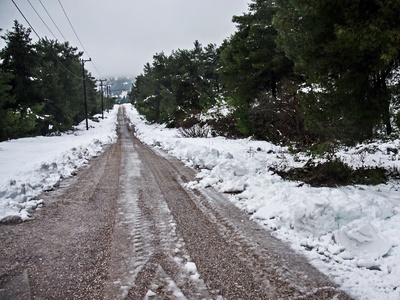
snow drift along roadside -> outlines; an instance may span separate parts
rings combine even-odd
[[[75,174],[79,168],[86,165],[89,159],[102,152],[106,144],[114,143],[117,139],[116,128],[118,106],[114,106],[110,112],[106,113],[104,120],[97,116],[99,122],[89,121],[89,128],[87,132],[84,121],[76,127],[74,131],[57,136],[26,138],[8,141],[0,143],[0,222],[29,220],[31,211],[43,205],[43,201],[35,198],[44,191],[50,190],[57,186],[61,179],[69,177]]]
[[[237,206],[251,214],[251,218],[272,230],[277,237],[290,243],[294,249],[306,255],[310,261],[356,299],[400,299],[400,187],[398,181],[376,186],[350,186],[335,188],[314,188],[294,182],[286,181],[269,170],[270,166],[298,167],[304,164],[308,157],[291,155],[286,149],[267,142],[253,141],[249,139],[231,140],[219,137],[215,138],[182,138],[176,129],[168,129],[158,124],[148,125],[131,105],[126,105],[126,110],[139,138],[144,142],[154,147],[158,147],[179,158],[188,165],[200,169],[197,181],[189,183],[187,187],[202,188],[213,187],[222,192],[230,194],[230,198]],[[400,168],[399,158],[386,149],[400,149],[400,139],[392,142],[361,146],[338,153],[342,158],[354,166],[364,165]],[[358,156],[360,149],[368,149]]]

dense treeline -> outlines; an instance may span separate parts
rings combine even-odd
[[[299,145],[308,145],[313,142],[339,141],[351,143],[374,137],[381,133],[389,134],[398,129],[400,121],[399,101],[400,24],[398,20],[400,5],[399,0],[305,0],[252,0],[249,5],[249,11],[241,16],[234,16],[233,20],[237,25],[237,31],[220,46],[210,45],[204,48],[196,41],[194,49],[174,51],[169,57],[163,53],[155,55],[153,63],[145,66],[144,73],[137,77],[130,94],[132,102],[150,121],[167,123],[173,126],[193,125],[186,120],[225,101],[233,108],[231,118],[235,125],[236,134],[253,135],[259,138],[282,143],[295,142]]]
[[[137,77],[129,96],[134,99],[134,103],[138,110],[146,116],[149,121],[158,122],[164,122],[174,126],[181,126],[185,120],[207,108],[215,104],[217,98],[221,96],[217,71],[220,61],[216,46],[211,44],[204,48],[196,41],[192,50],[182,50],[174,51],[169,57],[163,53],[155,54],[153,64],[145,64],[144,73]]]
[[[68,42],[62,43],[44,38],[33,44],[30,36],[31,30],[24,27],[16,21],[11,31],[7,31],[2,37],[6,45],[0,52],[0,141],[22,137],[48,134],[68,130],[85,118],[83,95],[82,67],[80,61],[82,53],[77,51],[77,48],[71,47]],[[85,69],[87,92],[88,114],[93,115],[101,112],[101,97],[96,90],[95,81]]]

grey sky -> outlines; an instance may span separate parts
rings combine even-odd
[[[223,40],[235,32],[235,26],[231,21],[233,15],[241,15],[247,11],[249,0],[101,0],[60,0],[83,45],[91,57],[100,74],[96,70],[90,62],[85,65],[95,78],[115,76],[136,76],[142,72],[144,64],[151,62],[154,54],[163,51],[169,55],[172,50],[193,48],[193,43],[196,39],[204,46],[210,43],[221,44]],[[59,41],[64,40],[44,10],[39,0],[14,0],[38,34],[42,37],[54,38],[30,6],[30,1]],[[83,51],[62,10],[58,0],[41,0],[68,41]],[[0,27],[2,36],[6,30],[11,30],[15,19],[26,27],[28,25],[18,11],[11,0],[0,0]],[[4,41],[0,40],[0,48],[4,47]],[[32,33],[31,37],[36,40],[36,36]]]

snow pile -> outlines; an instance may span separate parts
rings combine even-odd
[[[182,138],[178,130],[167,129],[162,125],[148,125],[131,105],[126,104],[125,108],[139,138],[147,144],[163,149],[184,161],[187,165],[199,169],[197,180],[188,184],[189,188],[202,188],[213,187],[229,196],[231,201],[250,214],[250,218],[270,229],[277,237],[290,243],[294,249],[305,254],[315,266],[325,273],[356,299],[400,299],[400,186],[398,181],[376,186],[351,186],[336,188],[314,188],[298,182],[285,181],[273,172],[273,168],[285,168],[302,166],[309,158],[301,155],[292,156],[286,148],[250,139],[230,140],[221,137],[211,138]],[[0,143],[0,220],[25,220],[30,218],[29,212],[43,204],[38,195],[57,186],[61,179],[73,175],[79,167],[86,165],[89,159],[99,154],[105,145],[116,141],[116,120],[117,106],[99,122],[90,122],[91,129],[86,132],[84,122],[73,132],[60,136],[19,139]],[[399,155],[400,139],[392,142],[363,145],[341,151],[337,155],[353,166],[378,166],[393,170],[400,167]],[[186,266],[195,281],[197,275],[195,265],[190,263]]]
[[[27,220],[31,217],[29,212],[44,204],[42,200],[35,198],[41,193],[52,189],[57,186],[62,178],[66,178],[76,173],[77,169],[87,164],[89,159],[96,156],[103,150],[103,146],[116,141],[116,117],[118,106],[105,115],[105,119],[98,122],[89,120],[90,130],[86,131],[85,121],[77,126],[75,131],[58,136],[27,138],[7,141],[0,143],[0,222]]]
[[[219,137],[206,139],[196,138],[181,138],[177,130],[167,129],[160,125],[148,125],[137,113],[135,109],[127,105],[126,110],[139,138],[147,144],[161,148],[184,161],[190,166],[200,169],[197,181],[187,184],[191,188],[202,188],[213,187],[222,192],[228,193],[231,201],[251,214],[251,218],[271,229],[277,237],[291,243],[293,248],[305,254],[312,263],[357,299],[400,299],[400,187],[398,182],[375,186],[351,186],[336,188],[315,188],[296,182],[288,182],[272,172],[270,167],[291,167],[303,165],[308,158],[292,155],[285,149],[267,142],[253,141],[249,139],[231,140]],[[337,154],[353,166],[382,166],[388,168],[400,168],[400,162],[396,151],[400,150],[400,141],[359,146]]]

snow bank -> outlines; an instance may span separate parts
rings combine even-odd
[[[12,140],[0,143],[0,222],[29,220],[31,211],[43,205],[43,201],[36,198],[41,193],[52,189],[58,185],[61,179],[74,175],[79,168],[87,164],[89,159],[96,156],[103,150],[103,146],[116,141],[116,117],[118,108],[116,105],[113,110],[105,114],[105,120],[99,118],[99,122],[89,121],[90,130],[86,132],[85,121],[77,126],[75,131],[59,136],[27,138]]]
[[[314,188],[294,182],[287,182],[269,170],[271,166],[289,167],[303,165],[308,158],[289,154],[287,149],[266,142],[254,141],[249,139],[231,140],[219,137],[206,139],[202,138],[181,138],[177,130],[164,128],[164,126],[146,124],[133,107],[126,105],[126,110],[139,138],[147,144],[161,148],[184,161],[187,165],[200,169],[197,180],[188,184],[189,188],[202,188],[213,187],[222,192],[230,194],[230,198],[237,206],[251,214],[251,218],[272,230],[277,237],[291,243],[292,247],[306,255],[314,265],[329,276],[345,290],[357,299],[400,299],[400,203],[399,182],[376,186],[351,186],[336,188]],[[338,153],[342,158],[354,166],[383,166],[389,168],[400,168],[400,161],[395,149],[400,150],[400,140],[394,142],[360,146]]]

